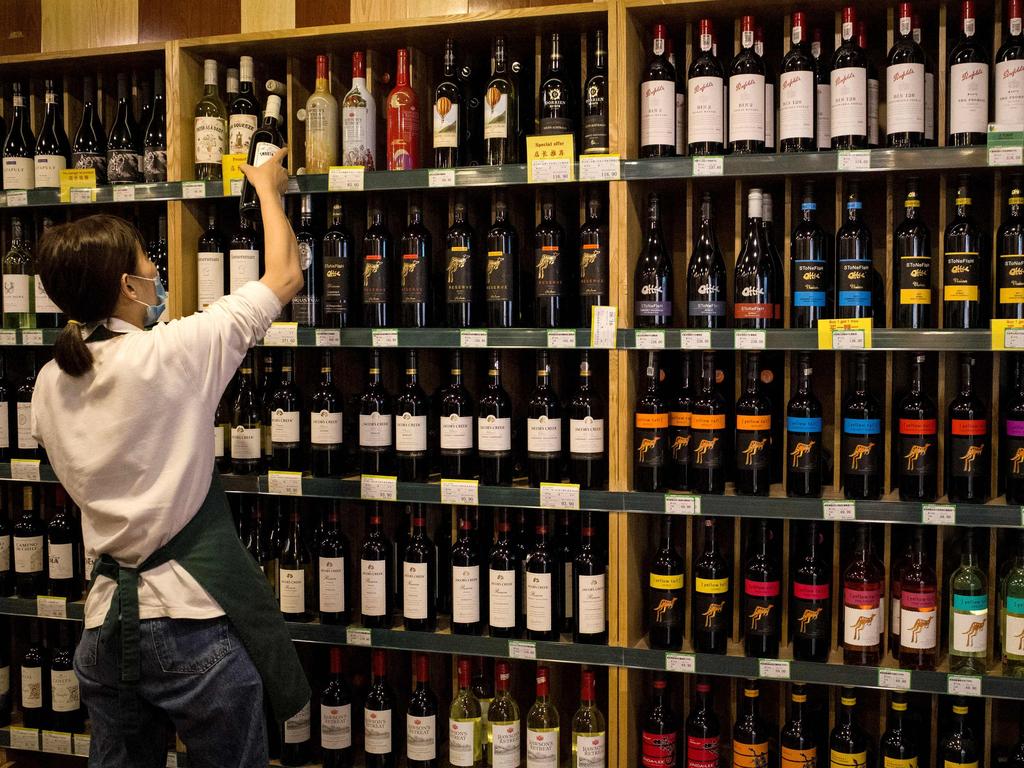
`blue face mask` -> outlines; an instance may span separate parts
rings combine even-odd
[[[165,311],[167,302],[167,292],[162,282],[161,278],[158,273],[157,277],[151,278],[135,275],[129,275],[137,279],[150,281],[154,283],[155,292],[157,303],[152,305],[146,303],[136,299],[133,300],[143,305],[147,308],[144,326],[148,328],[154,326]]]

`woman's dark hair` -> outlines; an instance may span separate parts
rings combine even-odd
[[[103,320],[111,316],[118,302],[121,274],[134,274],[142,239],[133,224],[115,216],[100,213],[49,228],[40,239],[36,259],[38,274],[49,296],[69,320],[54,344],[54,357],[61,370],[75,378],[92,370],[93,357],[83,338],[81,326]]]

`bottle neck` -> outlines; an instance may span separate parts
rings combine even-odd
[[[911,393],[915,395],[920,395],[923,390],[923,364],[919,361],[915,360],[913,370]]]

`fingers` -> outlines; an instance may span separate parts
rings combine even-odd
[[[288,153],[288,147],[284,146],[277,151],[273,156],[271,160],[280,164],[283,163],[284,159]]]

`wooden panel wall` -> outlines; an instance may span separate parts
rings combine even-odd
[[[75,50],[129,44],[139,42],[139,0],[41,0],[41,51]]]

